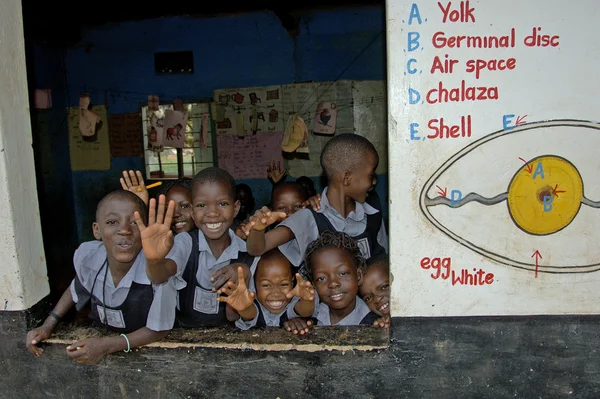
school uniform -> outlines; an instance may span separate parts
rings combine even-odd
[[[316,211],[311,208],[301,209],[278,225],[287,227],[295,234],[295,239],[279,246],[280,250],[294,266],[300,266],[303,261],[306,249],[323,232],[328,230],[333,231],[344,232],[355,239],[365,259],[378,255],[388,253],[388,238],[380,211],[367,203],[356,202],[356,208],[345,218],[341,215],[330,205],[326,195],[328,188],[326,187],[321,194],[320,209]]]
[[[76,275],[70,286],[71,295],[78,311],[82,311],[87,304],[91,303],[91,310],[89,316],[97,325],[105,326],[114,332],[129,333],[144,327],[154,331],[163,331],[172,329],[175,318],[177,294],[174,285],[167,283],[158,285],[151,283],[146,274],[146,260],[142,249],[130,269],[115,287],[113,278],[108,264],[106,248],[101,241],[91,241],[81,244],[75,252],[73,259]]]
[[[378,317],[375,313],[371,312],[369,308],[361,298],[357,296],[356,299],[356,304],[354,309],[351,313],[334,325],[335,326],[348,326],[371,325],[376,321]],[[325,303],[320,302],[312,316],[317,319],[316,326],[332,326],[330,318],[330,309]]]
[[[171,278],[178,292],[178,303],[177,320],[179,326],[189,328],[218,326],[228,323],[225,311],[226,304],[217,300],[218,294],[212,291],[214,283],[210,281],[211,274],[232,263],[244,263],[248,265],[253,276],[260,257],[253,257],[247,253],[246,242],[235,235],[230,228],[228,232],[232,243],[226,248],[217,260],[212,253],[204,234],[197,230],[187,233],[181,233],[175,236],[174,245],[167,258],[173,260],[178,266],[177,274]],[[249,290],[255,292],[253,279],[251,279]]]
[[[256,316],[251,320],[246,321],[240,318],[235,323],[236,326],[242,330],[247,330],[254,327],[282,327],[285,322],[298,316],[294,310],[295,306],[301,298],[294,297],[280,313],[274,314],[267,309],[257,300],[254,301],[254,305],[257,311]]]

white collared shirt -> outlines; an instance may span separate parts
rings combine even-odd
[[[235,235],[235,233],[229,228],[228,233],[231,239],[231,243],[223,252],[217,260],[213,254],[203,233],[199,230],[198,237],[199,251],[198,255],[199,257],[198,270],[196,276],[197,281],[200,286],[205,289],[211,289],[214,283],[210,281],[211,274],[230,264],[232,260],[236,259],[240,256],[239,252],[247,252],[245,241]],[[176,275],[172,277],[174,286],[179,290],[184,289],[187,285],[182,276],[192,251],[192,239],[190,235],[185,233],[180,233],[175,236],[174,245],[166,258],[173,260],[178,266]],[[253,276],[260,257],[255,257],[250,269]],[[249,291],[255,291],[253,278],[251,280]]]
[[[146,327],[154,331],[170,330],[174,325],[177,294],[174,286],[168,283],[162,284],[152,284],[146,275],[146,260],[142,249],[130,269],[115,287],[113,278],[108,265],[104,264],[107,258],[107,253],[103,242],[99,241],[83,242],[75,252],[73,260],[76,273],[76,277],[84,288],[108,307],[116,308],[122,305],[128,295],[133,282],[143,285],[151,285],[154,290],[154,296],[148,315]],[[79,300],[75,288],[75,279],[70,286],[71,295],[75,304]]]
[[[369,308],[361,298],[357,296],[355,307],[350,314],[349,314],[343,319],[334,325],[336,326],[358,326],[365,317],[371,312]],[[330,316],[330,308],[324,303],[321,301],[315,311],[314,315],[317,319],[317,326],[332,326]]]
[[[280,251],[288,258],[293,265],[300,266],[304,258],[305,252],[308,245],[318,238],[319,234],[317,225],[310,209],[301,209],[280,223],[277,228],[281,226],[287,226],[293,233],[295,238],[288,242],[279,246]],[[323,190],[321,196],[320,209],[316,212],[321,213],[328,219],[336,231],[343,232],[352,237],[356,237],[364,232],[367,226],[367,215],[375,214],[379,211],[366,203],[355,202],[355,210],[350,212],[346,218],[339,214],[329,203],[327,196],[328,187]],[[388,252],[388,238],[383,221],[377,236],[378,243]]]

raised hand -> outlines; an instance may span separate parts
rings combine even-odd
[[[107,340],[102,338],[87,338],[76,342],[67,347],[67,355],[73,360],[81,364],[91,364],[95,363],[108,354]]]
[[[236,227],[235,232],[236,236],[237,236],[243,240],[247,240],[248,236],[245,232],[245,230],[249,222],[242,222]]]
[[[296,280],[297,282],[295,286],[291,291],[286,294],[286,298],[289,299],[293,298],[295,296],[307,301],[313,301],[315,297],[315,293],[314,288],[310,282],[303,279],[301,275],[298,272],[296,275]]]
[[[374,322],[373,326],[377,328],[389,328],[390,326],[390,316],[388,315],[389,316],[384,316],[379,318]]]
[[[29,331],[26,337],[26,347],[34,356],[38,357],[42,355],[44,350],[36,345],[47,339],[51,336],[51,329],[43,326],[39,327]]]
[[[284,322],[283,327],[285,330],[294,334],[298,334],[302,335],[307,334],[312,326],[312,320],[307,320],[303,318],[294,318]]]
[[[248,276],[250,275],[250,270],[247,264],[241,263],[234,263],[223,267],[211,274],[210,282],[214,283],[212,290],[217,291],[228,282],[232,282],[236,285],[239,281],[239,275],[237,272],[240,267],[243,271],[244,281],[248,280]]]
[[[164,195],[160,195],[157,210],[156,207],[156,201],[153,197],[150,201],[148,221],[148,226],[145,226],[140,214],[136,210],[134,217],[140,231],[142,242],[142,246],[147,260],[154,261],[164,259],[173,246],[174,242],[173,234],[171,230],[171,226],[175,205],[174,201],[170,201],[165,214],[165,202],[166,200]]]
[[[267,164],[267,175],[270,180],[275,184],[279,182],[285,175],[285,168],[281,169],[281,162],[277,160],[277,164],[275,161],[271,161],[273,162]]]
[[[224,302],[230,305],[234,309],[239,312],[242,312],[252,306],[254,302],[255,294],[254,292],[250,292],[247,287],[244,276],[244,271],[242,267],[237,267],[237,278],[238,282],[237,284],[231,281],[229,281],[220,288],[217,292],[219,295],[217,299],[220,302]]]
[[[302,203],[302,208],[305,208],[310,205],[312,209],[316,211],[320,209],[321,196],[322,195],[318,194],[312,197],[311,197],[306,201]]]
[[[244,233],[248,236],[252,230],[261,231],[265,230],[268,226],[273,224],[286,218],[287,214],[285,212],[271,211],[268,207],[264,206],[262,208],[256,211],[254,215],[249,218],[249,222],[244,227]]]
[[[149,195],[147,190],[145,186],[144,180],[140,171],[136,171],[130,170],[129,172],[125,171],[122,172],[123,177],[119,179],[123,189],[131,192],[135,194],[143,200],[146,205],[148,205]]]

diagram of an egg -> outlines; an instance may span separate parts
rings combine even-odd
[[[428,220],[437,228],[462,245],[494,261],[517,268],[548,273],[585,273],[600,270],[600,183],[598,179],[600,168],[600,158],[596,151],[600,138],[600,124],[576,120],[554,120],[526,124],[493,133],[472,143],[447,160],[427,181],[420,195],[420,209]]]

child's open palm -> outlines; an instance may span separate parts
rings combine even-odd
[[[125,171],[122,172],[123,177],[119,179],[123,190],[129,191],[135,194],[143,200],[146,205],[148,205],[149,197],[148,191],[145,186],[144,180],[140,171],[136,171],[130,170],[129,172]]]
[[[173,234],[171,230],[171,226],[175,205],[174,201],[170,201],[165,213],[165,196],[160,194],[158,204],[158,209],[156,209],[156,201],[153,197],[150,201],[148,221],[148,226],[145,226],[140,214],[136,210],[134,217],[140,231],[142,242],[142,246],[147,260],[160,260],[165,258],[173,246],[174,242]]]
[[[281,162],[277,160],[277,164],[275,161],[271,161],[273,162],[267,164],[267,175],[269,179],[271,179],[274,184],[275,184],[282,180],[282,179],[285,175],[285,168],[281,169]]]
[[[296,280],[297,282],[295,286],[286,296],[287,299],[291,299],[295,296],[307,301],[313,301],[315,297],[315,293],[314,288],[310,282],[303,279],[301,275],[298,272],[296,275]]]
[[[265,230],[268,226],[273,224],[286,218],[287,214],[285,212],[271,211],[268,207],[264,206],[262,208],[257,210],[254,215],[249,218],[249,222],[244,226],[244,233],[248,236],[252,230],[261,231]]]
[[[239,312],[242,312],[252,306],[254,302],[255,293],[249,291],[246,284],[242,267],[238,267],[237,271],[238,275],[238,282],[237,284],[231,281],[227,282],[223,287],[218,290],[219,297],[217,298],[219,302],[224,302],[230,305],[234,309]]]

